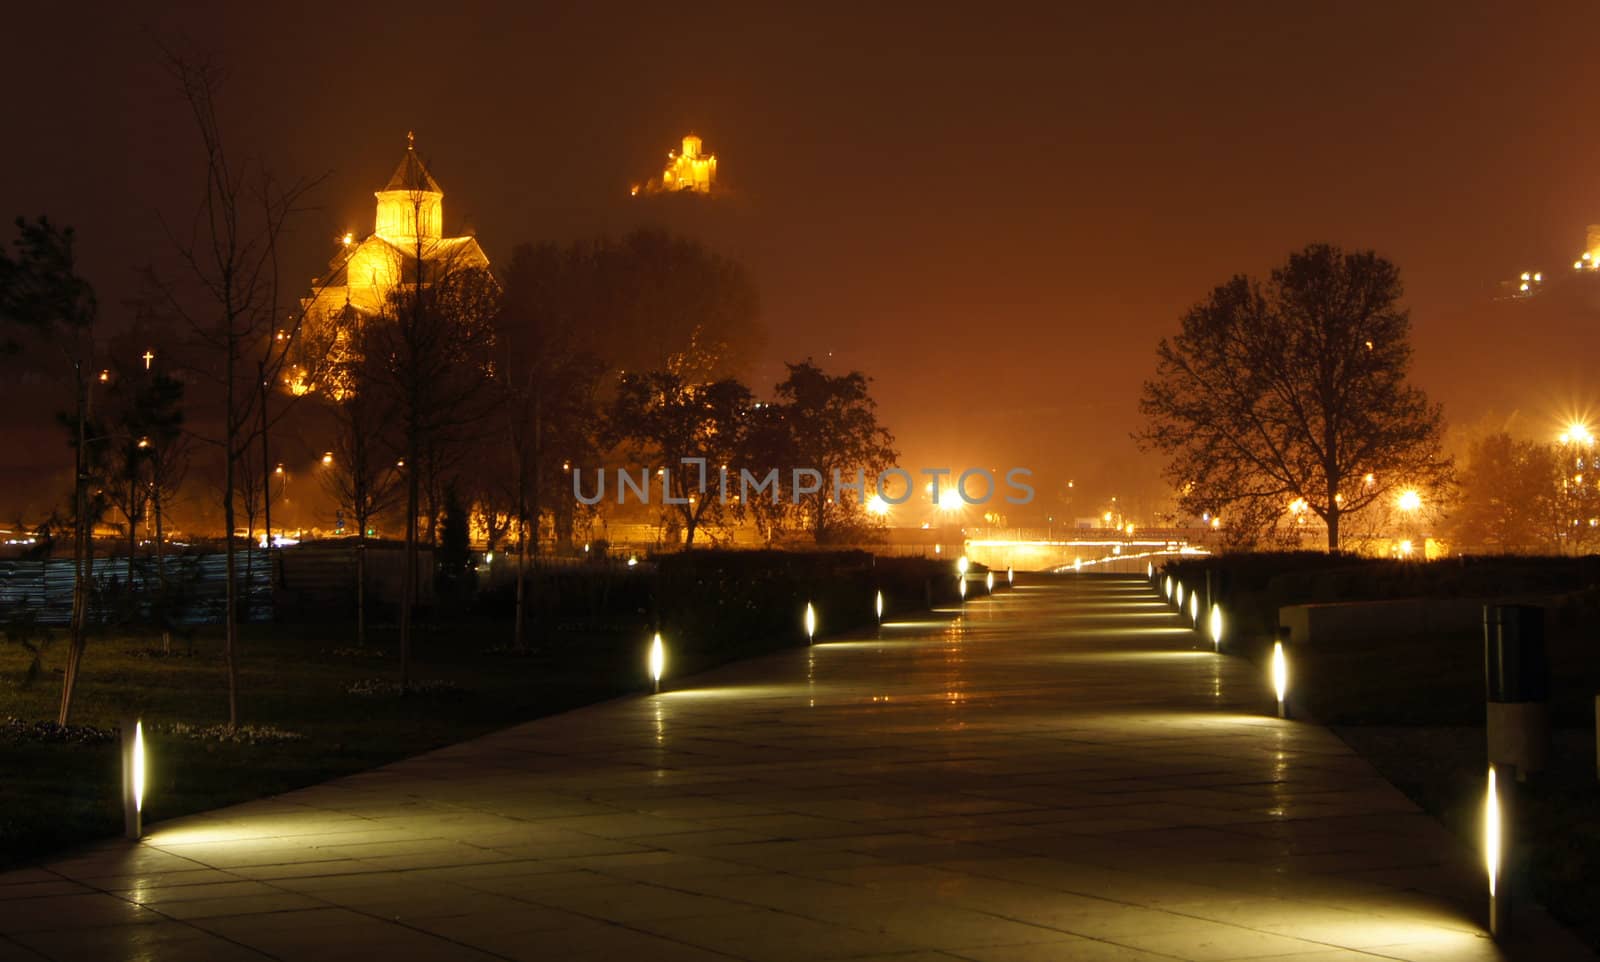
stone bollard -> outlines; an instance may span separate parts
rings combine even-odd
[[[1525,780],[1528,774],[1542,771],[1547,764],[1549,739],[1549,669],[1544,646],[1544,610],[1538,606],[1514,605],[1484,607],[1486,686],[1486,735],[1489,763],[1515,766],[1517,780]]]

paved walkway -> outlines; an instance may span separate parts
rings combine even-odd
[[[529,724],[375,771],[272,799],[157,825],[143,844],[106,843],[47,866],[0,876],[0,960],[21,959],[413,959],[850,960],[1292,960],[1588,958],[1535,911],[1525,926],[1542,944],[1502,956],[1477,927],[1483,882],[1475,858],[1322,727],[1274,719],[1261,674],[1245,661],[1211,655],[1137,579],[1071,577],[972,602],[965,612],[885,627],[881,640],[838,641],[732,666],[657,697],[627,698]]]

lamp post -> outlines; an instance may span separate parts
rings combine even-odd
[[[654,693],[659,694],[660,690],[660,683],[664,672],[665,660],[664,644],[660,632],[655,632],[648,652],[648,668],[652,678],[654,687]]]
[[[1289,667],[1282,637],[1274,641],[1272,657],[1272,679],[1277,700],[1278,718],[1289,719],[1289,712],[1287,698],[1289,687]]]
[[[141,719],[136,718],[125,719],[121,727],[121,741],[123,764],[122,790],[124,813],[124,833],[126,838],[136,841],[142,837],[142,806],[146,777],[145,750]]]

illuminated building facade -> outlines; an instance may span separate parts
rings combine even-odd
[[[487,269],[490,262],[474,236],[446,237],[443,232],[443,191],[415,150],[413,135],[408,133],[405,155],[384,187],[375,192],[376,210],[373,232],[362,239],[350,232],[344,235],[324,277],[314,279],[312,293],[300,301],[304,315],[302,342],[305,350],[337,355],[345,338],[345,327],[381,312],[392,291],[417,283],[419,261],[424,286],[447,274],[466,269]],[[320,358],[303,358],[294,375],[286,379],[292,392],[304,393],[314,387],[306,383],[305,370],[319,366]]]
[[[693,134],[683,137],[681,151],[669,151],[667,165],[658,179],[653,179],[641,188],[636,185],[630,191],[635,195],[642,193],[685,192],[710,194],[716,181],[717,159],[715,155],[705,153],[701,138]]]

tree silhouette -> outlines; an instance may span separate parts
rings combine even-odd
[[[1340,547],[1340,518],[1406,487],[1431,488],[1446,482],[1452,465],[1441,452],[1442,412],[1406,380],[1411,354],[1408,313],[1397,305],[1402,292],[1398,269],[1371,251],[1348,253],[1329,245],[1313,245],[1291,255],[1264,283],[1238,275],[1185,314],[1179,334],[1160,343],[1156,376],[1145,384],[1140,405],[1148,425],[1135,436],[1143,448],[1168,456],[1165,474],[1179,492],[1180,504],[1194,515],[1208,510],[1227,519],[1236,506],[1275,518],[1297,498],[1326,523],[1328,549]]]

